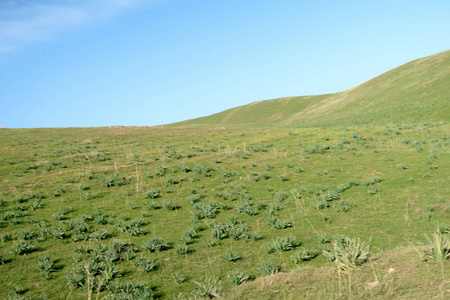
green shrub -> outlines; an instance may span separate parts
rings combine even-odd
[[[198,220],[203,219],[210,219],[215,217],[218,212],[217,210],[218,208],[216,204],[214,203],[207,203],[203,204],[197,203],[192,207],[195,209],[195,216]]]
[[[98,224],[103,225],[107,224],[107,220],[106,217],[102,211],[98,210],[96,211],[95,211],[92,217],[93,217],[94,221]]]
[[[252,216],[257,215],[257,211],[253,209],[249,203],[243,203],[239,204],[235,204],[235,206],[238,212],[241,213],[246,214],[250,216]]]
[[[120,223],[116,226],[120,230],[132,236],[140,236],[144,235],[144,233],[142,229],[142,224],[143,226],[144,222],[142,219],[136,219],[131,221],[129,222],[131,223],[124,225],[119,225]]]
[[[240,256],[236,254],[231,251],[226,251],[226,252],[222,254],[222,258],[226,261],[234,262],[241,259],[241,257]]]
[[[176,206],[175,202],[168,200],[166,200],[161,203],[163,208],[165,208],[167,210],[172,211],[176,209],[177,209],[177,204]]]
[[[222,290],[217,279],[214,277],[206,277],[204,281],[199,282],[195,281],[194,282],[197,286],[197,287],[193,292],[194,296],[206,298],[215,298],[215,297],[219,298]]]
[[[146,273],[148,273],[151,271],[156,270],[156,269],[158,265],[158,261],[155,259],[148,259],[143,257],[139,257],[135,262],[134,265],[141,270]]]
[[[426,260],[430,257],[434,259],[435,261],[440,262],[450,258],[450,235],[448,231],[448,228],[444,227],[442,228],[438,226],[437,230],[433,233],[431,237],[425,236],[427,240],[429,248],[429,252],[428,252],[423,255],[423,259]]]
[[[161,251],[166,250],[170,247],[169,246],[166,241],[163,238],[157,237],[151,239],[146,241],[142,244],[142,248],[147,251],[150,252],[157,252]]]
[[[311,260],[320,254],[320,252],[316,250],[305,249],[302,251],[300,251],[291,256],[291,260],[296,264],[299,264],[300,262],[307,261]]]
[[[172,280],[176,283],[179,284],[186,281],[187,279],[188,278],[184,275],[179,273],[176,273],[171,275]]]
[[[277,237],[274,239],[267,245],[266,250],[269,254],[270,253],[277,251],[279,252],[284,251],[288,251],[293,249],[299,246],[300,244],[295,236],[289,235],[290,236],[282,237]]]
[[[269,216],[267,219],[267,223],[274,228],[279,229],[283,229],[288,228],[293,226],[292,222],[288,220],[281,220],[274,216]]]
[[[50,273],[55,271],[55,266],[54,261],[52,261],[48,255],[45,255],[37,258],[38,265],[39,275],[45,279],[49,279],[50,277]]]
[[[89,239],[95,241],[100,241],[108,238],[109,235],[107,230],[103,228],[93,232],[89,235]]]
[[[399,163],[401,164],[397,164],[397,168],[400,170],[403,170],[408,169],[407,165],[403,163]]]
[[[289,180],[286,175],[283,174],[278,176],[281,181],[284,182],[288,181]]]
[[[188,248],[187,243],[185,243],[181,245],[180,244],[175,246],[175,250],[177,254],[184,255],[189,253],[190,251],[189,246]]]
[[[324,194],[321,197],[322,200],[327,201],[332,201],[337,200],[341,198],[341,194],[336,190],[332,190],[334,191],[328,191]]]
[[[50,235],[53,237],[53,238],[62,240],[65,239],[66,235],[66,232],[62,229],[58,227],[54,227],[49,230]]]
[[[37,200],[32,203],[31,204],[30,206],[31,210],[36,210],[40,208],[41,208],[42,204],[41,200],[39,200],[41,199]]]
[[[184,172],[187,173],[191,171],[191,168],[188,166],[184,164],[183,165],[179,165],[177,166],[178,168],[179,169]]]
[[[149,210],[156,210],[160,208],[159,205],[153,202],[150,203],[149,202],[147,206]]]
[[[99,177],[100,181],[101,182],[103,186],[108,187],[118,186],[122,186],[126,184],[126,179],[117,173],[104,177]]]
[[[318,200],[311,202],[311,206],[316,209],[321,210],[329,207],[329,205],[327,201],[325,200],[319,199],[321,200]]]
[[[10,241],[14,238],[13,237],[12,233],[4,233],[0,235],[0,242],[4,243],[8,241]]]
[[[209,226],[211,226],[211,233],[214,239],[224,239],[229,237],[231,233],[231,228],[232,230],[233,225],[229,224],[225,224],[219,223],[217,224],[213,223]]]
[[[202,197],[202,195],[197,194],[199,195],[194,195],[189,197],[187,200],[188,203],[192,205],[193,205],[199,201]]]
[[[27,229],[23,229],[25,230],[20,231],[17,233],[16,234],[16,239],[30,240],[36,237],[36,234]]]
[[[337,205],[337,211],[342,212],[346,212],[352,209],[355,205],[355,203],[351,201],[341,200],[340,200]]]
[[[147,286],[147,283],[143,282],[126,282],[119,285],[110,285],[109,287],[110,295],[108,295],[107,299],[115,300],[134,299],[141,299],[152,300],[156,298],[151,288]]]
[[[250,275],[246,272],[244,271],[234,270],[227,273],[227,274],[231,282],[236,285],[239,285],[251,279]]]
[[[263,275],[270,275],[278,273],[280,270],[281,269],[277,266],[271,261],[268,261],[263,263],[258,266],[257,272]]]
[[[12,246],[12,253],[16,255],[23,255],[29,253],[32,249],[32,247],[27,241],[23,240],[17,240]]]
[[[335,262],[338,268],[344,271],[348,271],[352,269],[358,269],[358,266],[362,264],[367,261],[371,254],[370,250],[370,246],[359,240],[361,239],[351,239],[345,236],[340,237],[336,237],[331,250],[323,250],[322,252],[325,257]]]
[[[329,243],[330,243],[330,241],[326,236],[326,234],[322,232],[318,232],[315,237],[316,241],[322,244]]]
[[[90,190],[91,188],[90,186],[85,184],[81,184],[79,187],[80,190],[85,191]]]
[[[158,198],[160,197],[160,193],[159,191],[149,190],[148,190],[145,195],[144,197],[147,198],[153,199]]]
[[[286,193],[282,192],[277,192],[275,195],[275,200],[279,202],[281,202],[288,198],[288,195]]]
[[[250,234],[249,237],[251,240],[256,241],[261,239],[261,236],[259,232],[254,232]]]

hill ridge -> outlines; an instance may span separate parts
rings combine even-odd
[[[206,124],[237,124],[270,125],[289,126],[334,123],[372,123],[403,122],[450,121],[450,88],[447,83],[450,82],[450,50],[411,61],[372,78],[341,92],[330,94],[285,97],[256,101],[249,104],[228,109],[211,115],[176,123],[170,125],[176,126]]]

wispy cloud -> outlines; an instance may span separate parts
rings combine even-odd
[[[11,0],[0,3],[0,53],[15,52],[33,43],[54,39],[68,31],[84,26],[88,26],[100,22],[104,22],[131,9],[149,2],[151,0],[81,0],[37,1]]]

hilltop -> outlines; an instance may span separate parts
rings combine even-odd
[[[206,124],[241,124],[290,126],[340,123],[341,124],[355,124],[403,122],[450,121],[450,50],[407,63],[342,92],[331,94],[282,98],[255,102],[211,115],[174,124],[178,126],[183,125]]]

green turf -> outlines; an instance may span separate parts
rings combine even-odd
[[[382,114],[389,111],[381,96],[371,95],[382,102],[364,111],[377,117],[369,122],[360,122],[362,115],[355,100],[347,119],[337,107],[333,116],[316,126],[314,116],[305,124],[298,123],[296,107],[307,109],[337,96],[319,96],[297,103],[286,101],[287,110],[276,106],[283,100],[262,102],[252,122],[264,124],[231,125],[222,123],[175,126],[44,129],[0,129],[0,298],[11,299],[148,299],[150,294],[163,299],[193,299],[203,292],[218,293],[229,299],[370,298],[446,298],[448,294],[448,259],[439,262],[431,256],[425,263],[421,255],[430,252],[426,236],[431,237],[439,224],[444,230],[449,224],[450,187],[448,102],[426,102],[418,91],[415,99],[403,89],[403,103],[389,117]],[[367,96],[382,86],[400,86],[412,69],[411,77],[418,78],[415,71],[435,72],[435,82],[427,95],[440,95],[440,99],[450,99],[443,80],[448,77],[449,51],[399,67],[353,90]],[[333,249],[333,240],[345,236],[370,246],[371,258],[356,269],[344,274],[323,254]],[[273,113],[278,109],[293,122],[270,123],[262,108]],[[421,100],[429,113],[421,119],[415,117],[415,111],[401,109],[416,106]],[[306,261],[294,261],[290,256],[301,257],[306,250],[319,255]],[[270,261],[281,273],[267,276]],[[242,120],[249,112],[237,110],[235,114]],[[248,281],[237,287],[230,281],[239,279]],[[379,285],[368,287],[369,283],[379,280]],[[322,110],[324,117],[332,111]]]

